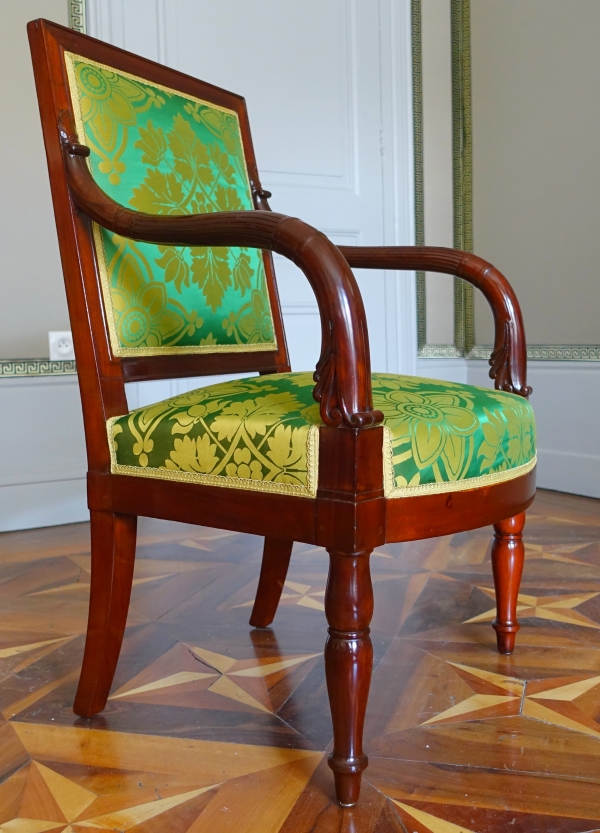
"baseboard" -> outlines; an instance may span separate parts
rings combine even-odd
[[[11,531],[79,522],[89,520],[86,495],[86,479],[82,479],[4,486],[0,487],[0,532]]]
[[[600,457],[585,454],[544,449],[538,447],[537,487],[595,498],[600,498]]]

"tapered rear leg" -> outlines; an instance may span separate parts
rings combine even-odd
[[[263,556],[258,588],[255,601],[250,620],[250,626],[261,628],[267,627],[274,619],[285,581],[288,569],[293,545],[293,541],[267,537],[264,544]]]
[[[90,604],[86,642],[82,669],[73,712],[83,717],[90,717],[102,711],[105,706],[112,683],[122,644],[131,593],[136,543],[137,517],[103,512],[91,511],[91,541],[92,563]]]
[[[497,605],[497,617],[493,624],[497,637],[498,651],[503,654],[511,654],[514,648],[516,634],[520,627],[517,620],[517,602],[524,561],[524,546],[522,538],[522,532],[525,522],[525,513],[521,513],[494,525],[495,534],[492,549],[492,563]]]

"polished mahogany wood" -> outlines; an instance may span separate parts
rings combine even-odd
[[[517,618],[517,603],[524,562],[524,546],[522,535],[525,522],[525,513],[521,513],[511,518],[494,524],[495,533],[492,548],[492,565],[496,594],[497,616],[493,623],[497,637],[498,651],[503,654],[510,654],[514,649],[516,634],[520,627]]]
[[[494,267],[484,260],[470,253],[448,248],[447,247],[339,247],[350,265],[359,268],[397,269],[430,271],[450,274],[464,279],[482,291],[492,310],[495,326],[494,348],[490,360],[490,377],[494,379],[497,388],[527,397],[532,391],[526,383],[526,340],[520,307],[514,291],[505,277]]]
[[[272,623],[278,606],[288,570],[294,541],[268,537],[265,539],[259,583],[251,616],[249,622],[252,627],[265,628]]]
[[[104,709],[110,690],[121,649],[129,607],[135,558],[137,517],[104,512],[91,511],[90,515],[92,568],[90,605],[86,643],[81,674],[73,711],[84,717],[91,717]]]
[[[293,540],[324,546],[330,554],[330,573],[325,606],[330,629],[326,650],[326,667],[334,730],[334,750],[330,761],[340,802],[349,806],[357,800],[366,759],[362,750],[362,730],[371,674],[372,651],[367,630],[373,609],[368,553],[385,542],[404,541],[462,531],[520,515],[534,498],[535,472],[510,482],[484,488],[393,500],[384,498],[381,413],[373,409],[368,335],[364,306],[351,267],[436,270],[462,276],[482,290],[491,304],[497,325],[491,372],[497,387],[527,396],[524,334],[519,306],[508,282],[492,267],[474,256],[452,250],[421,248],[338,249],[322,233],[298,219],[271,212],[257,172],[245,101],[239,96],[49,22],[37,20],[28,27],[80,385],[88,461],[88,502],[92,513],[93,567],[88,641],[75,712],[89,717],[103,708],[116,666],[131,584],[137,515],[201,524],[265,536],[265,553],[252,624],[264,626],[272,620],[285,578]],[[251,372],[272,373],[288,371],[290,366],[270,251],[291,259],[304,272],[315,294],[321,318],[322,342],[313,395],[320,404],[319,488],[315,499],[112,474],[105,420],[128,412],[125,382]],[[255,210],[196,216],[159,216],[137,213],[112,201],[93,180],[85,159],[89,152],[76,134],[64,58],[65,50],[235,111],[239,117]],[[121,358],[111,350],[92,234],[92,221],[136,240],[178,245],[249,246],[263,250],[278,347],[273,352]],[[499,597],[512,597],[518,574],[505,569],[498,573]],[[503,607],[498,620],[510,624],[512,614]],[[498,552],[508,545],[501,537]]]
[[[329,627],[325,653],[326,678],[333,722],[334,744],[328,763],[334,774],[337,798],[342,806],[353,806],[358,800],[362,773],[369,761],[362,748],[363,728],[372,672],[373,652],[369,627],[373,612],[373,594],[369,564],[370,551],[351,553],[330,551],[330,566],[325,598],[325,610]]]
[[[468,530],[495,523],[504,510],[506,516],[520,513],[527,509],[533,501],[536,493],[536,469],[527,474],[513,480],[477,489],[411,497],[386,501],[386,542],[394,542],[416,540]]]
[[[272,495],[261,492],[227,489],[227,502],[223,498],[223,489],[218,487],[89,472],[88,477],[88,503],[91,508],[161,518],[167,520],[196,523],[258,535],[265,535],[265,515],[269,514],[271,534],[276,537],[326,546],[328,531],[327,515],[351,511],[351,535],[355,534],[356,510],[353,503],[345,502],[350,509],[344,509],[337,500],[332,508],[329,499],[321,496],[315,500],[285,495]],[[394,500],[374,500],[378,514],[383,508],[385,519],[377,518],[377,544],[408,541],[455,533],[491,524],[512,513],[518,513],[527,509],[535,497],[535,470],[526,475],[507,482],[477,489]]]
[[[88,472],[88,502],[91,507],[127,514],[142,515],[176,521],[201,524],[218,528],[311,543],[316,543],[315,524],[315,501],[308,498],[221,487],[122,475],[99,474]],[[270,519],[267,528],[266,517]]]

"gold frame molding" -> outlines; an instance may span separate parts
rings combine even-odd
[[[470,12],[471,0],[449,0],[451,5],[453,177],[454,247],[472,252],[473,241],[472,184],[472,142]],[[426,305],[424,273],[417,273],[417,325],[419,358],[444,358],[489,359],[492,346],[475,344],[474,287],[455,277],[454,345],[427,345],[426,340]],[[424,193],[422,117],[422,94],[421,0],[412,0],[413,111],[414,129],[415,203],[416,245],[424,245]],[[542,361],[600,361],[600,345],[572,345],[546,344],[529,346],[527,350],[528,359]]]
[[[74,360],[54,361],[47,358],[27,358],[25,359],[18,359],[0,360],[0,378],[36,377],[45,376],[60,376],[77,374]],[[66,0],[68,4],[68,22],[70,29],[86,34],[86,0]]]

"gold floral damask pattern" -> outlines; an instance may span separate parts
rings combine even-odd
[[[386,494],[395,498],[416,493],[448,491],[460,488],[473,488],[478,484],[499,482],[523,474],[535,464],[535,422],[532,408],[526,400],[516,395],[484,388],[442,381],[377,373],[373,377],[373,406],[384,413],[386,457],[384,468]]]
[[[311,373],[286,373],[215,384],[112,419],[107,422],[113,472],[308,496],[315,496],[318,483],[318,429],[321,424],[319,409],[311,396],[314,385]],[[384,479],[386,495],[390,498],[475,487],[520,476],[535,466],[535,425],[531,405],[519,396],[487,389],[421,378],[376,373],[372,375],[374,407],[384,412]]]
[[[66,59],[78,133],[91,150],[89,160],[93,176],[106,193],[119,203],[149,214],[174,215],[253,209],[237,114],[68,53]],[[114,353],[121,356],[154,355],[166,352],[213,352],[274,350],[276,346],[262,252],[248,248],[160,246],[131,241],[97,226],[93,227]]]
[[[128,415],[109,420],[108,427],[113,459],[113,472],[248,488],[310,496],[316,492],[317,472],[319,409],[312,397],[313,382],[311,373],[265,376],[216,384],[132,412]]]

